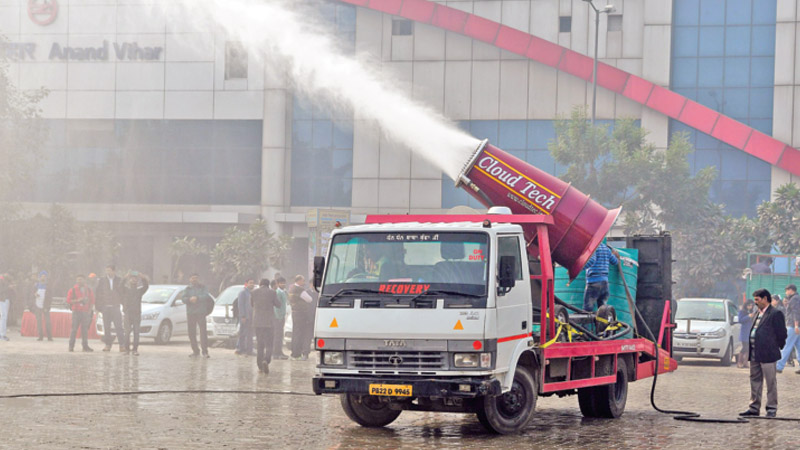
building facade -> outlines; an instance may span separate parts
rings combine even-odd
[[[200,28],[191,20],[166,19],[146,0],[0,0],[0,30],[10,78],[23,90],[48,89],[40,108],[49,128],[44,160],[24,201],[29,209],[44,209],[54,201],[69,206],[81,220],[111,224],[122,241],[122,257],[160,277],[170,272],[168,245],[175,236],[192,235],[213,245],[225,227],[265,217],[273,231],[297,236],[296,260],[306,259],[306,212],[314,207],[351,211],[354,220],[367,213],[438,213],[459,205],[478,206],[413,152],[384,138],[380,129],[354,111],[333,111],[294,90],[283,60],[260,56],[211,27]],[[688,159],[693,171],[712,166],[718,171],[711,195],[732,213],[753,215],[758,204],[785,182],[800,182],[800,7],[799,0],[614,0],[614,11],[599,15],[597,119],[606,124],[624,116],[637,119],[657,147],[666,147],[673,132],[688,132],[696,150]],[[462,128],[557,176],[562,170],[546,150],[554,134],[553,122],[577,105],[591,105],[595,12],[583,0],[496,0],[454,1],[321,0],[296,3],[299,12],[322,22],[341,48],[381,74],[396,89],[452,120]]]

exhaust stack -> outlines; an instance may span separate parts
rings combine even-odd
[[[474,197],[488,208],[495,206],[506,206],[515,214],[543,214],[552,215],[555,223],[549,234],[550,247],[554,261],[568,269],[570,278],[574,279],[615,222],[622,208],[608,210],[569,184],[489,144],[488,140],[483,140],[461,172],[455,184],[463,187]],[[537,255],[538,247],[534,228],[523,225],[530,255]]]

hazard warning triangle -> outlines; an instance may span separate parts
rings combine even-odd
[[[336,318],[334,318],[329,327],[330,328],[338,328],[338,324]]]
[[[453,329],[456,330],[462,330],[464,329],[462,324],[460,320],[458,320]]]

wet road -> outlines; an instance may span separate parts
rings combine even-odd
[[[384,429],[363,429],[349,421],[341,410],[338,398],[312,396],[310,386],[313,361],[274,361],[269,375],[258,374],[253,358],[238,357],[226,349],[211,349],[211,360],[190,360],[188,342],[176,342],[166,346],[142,345],[139,358],[114,352],[68,353],[63,338],[50,343],[12,335],[12,342],[0,342],[0,383],[2,395],[17,394],[91,392],[117,392],[147,390],[271,390],[272,394],[170,394],[0,399],[0,448],[361,448],[416,448],[421,446],[448,448],[705,448],[800,448],[800,423],[758,420],[748,424],[720,425],[679,422],[656,412],[649,405],[650,379],[631,384],[626,412],[620,420],[589,420],[581,418],[576,396],[539,398],[536,417],[524,433],[512,437],[487,434],[473,415],[404,412],[396,422]],[[676,373],[660,377],[656,401],[664,408],[694,410],[718,417],[731,417],[746,408],[749,394],[747,370],[718,367],[708,362],[686,362]],[[800,376],[789,370],[779,375],[780,415],[800,417]],[[96,342],[92,345],[99,351],[101,344]]]

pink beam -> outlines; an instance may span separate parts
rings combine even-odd
[[[597,85],[603,87],[668,116],[745,152],[796,175],[800,176],[800,151],[776,139],[667,89],[656,85],[644,79],[599,61],[597,73]],[[340,0],[341,2],[376,10],[465,35],[473,39],[484,42],[552,67],[587,81],[592,81],[592,58],[543,39],[485,18],[426,0]]]

